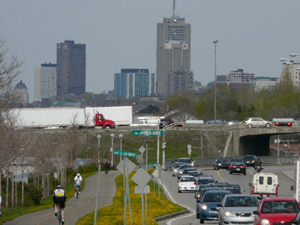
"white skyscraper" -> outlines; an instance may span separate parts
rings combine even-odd
[[[34,101],[37,102],[42,102],[42,99],[48,99],[52,97],[52,96],[56,96],[57,90],[57,79],[56,68],[56,64],[52,64],[50,63],[48,64],[44,63],[46,64],[41,64],[41,67],[36,67],[35,70],[35,96]]]

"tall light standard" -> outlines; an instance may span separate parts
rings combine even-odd
[[[98,201],[99,192],[100,184],[100,174],[101,170],[100,153],[100,143],[101,135],[99,134],[97,135],[98,143],[98,176],[97,183],[96,198],[95,211],[94,216],[95,214],[94,219],[94,225],[96,225],[97,221],[97,217]]]
[[[115,134],[112,133],[110,134],[111,138],[111,166],[113,166],[113,149],[114,151],[113,144],[113,139],[115,135]]]
[[[215,44],[215,71],[214,75],[215,81],[215,86],[214,101],[214,115],[215,125],[216,123],[216,102],[217,88],[217,84],[216,73],[217,63],[216,58],[217,48],[217,44],[218,40],[216,40],[212,42]]]

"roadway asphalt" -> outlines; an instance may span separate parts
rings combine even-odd
[[[189,209],[191,213],[180,216],[175,217],[166,221],[159,222],[159,225],[190,225],[199,224],[199,219],[196,219],[196,213],[195,215],[196,206],[196,202],[194,198],[194,193],[178,193],[177,182],[177,178],[172,176],[172,171],[163,171],[163,183],[165,187],[165,190],[169,196],[169,199]],[[207,167],[205,168],[198,168],[203,170],[204,174],[209,174],[214,176],[215,180],[221,182],[238,183],[245,194],[250,194],[250,189],[249,182],[252,182],[253,175],[257,172],[252,168],[247,168],[247,176],[236,174],[230,175],[228,171],[224,170],[215,171]],[[294,192],[290,190],[290,186],[295,185],[292,179],[294,167],[292,166],[269,166],[264,168],[263,172],[268,172],[273,173],[278,175],[280,185],[279,190],[279,196],[286,197],[294,197]],[[211,222],[205,221],[205,224],[218,224],[218,222]]]
[[[79,200],[73,197],[66,202],[65,215],[65,225],[75,225],[78,219],[94,211],[95,209],[95,205],[97,185],[97,173],[95,175],[88,177],[85,182],[85,188],[79,197]],[[6,225],[45,225],[56,224],[57,220],[54,214],[54,209],[52,208],[27,214],[19,217],[12,221],[4,223]],[[100,189],[98,201],[98,208],[111,205],[114,196],[116,191],[116,187],[115,180],[116,176],[120,174],[118,171],[110,171],[107,175],[103,172],[101,172],[100,177]]]

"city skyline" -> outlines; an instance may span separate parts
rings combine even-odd
[[[22,68],[24,72],[18,77],[18,81],[22,80],[27,86],[31,102],[34,97],[34,69],[42,63],[56,63],[56,44],[64,40],[73,40],[77,43],[82,43],[86,44],[87,69],[86,74],[86,91],[97,93],[113,89],[113,81],[114,73],[122,68],[147,68],[151,71],[156,71],[156,25],[165,18],[172,17],[172,0],[166,1],[154,0],[150,1],[130,0],[122,2],[110,1],[99,2],[95,0],[84,2],[77,0],[72,1],[66,0],[58,8],[56,2],[42,2],[35,0],[24,1],[16,0],[2,2],[0,9],[0,33],[6,40],[6,44],[12,54],[16,55],[25,62]],[[279,77],[281,73],[282,65],[278,58],[289,57],[289,53],[300,51],[298,46],[297,11],[300,5],[300,1],[292,0],[283,2],[278,0],[254,0],[250,2],[236,0],[220,1],[206,1],[190,0],[189,2],[177,0],[176,15],[185,19],[192,27],[191,39],[192,43],[191,62],[191,69],[194,73],[194,80],[199,81],[205,85],[214,79],[214,40],[219,40],[217,51],[217,74],[220,75],[241,67],[247,71],[256,73],[256,76]],[[106,82],[102,82],[104,78]]]

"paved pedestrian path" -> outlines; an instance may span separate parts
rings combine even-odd
[[[73,197],[67,201],[65,211],[65,225],[75,225],[78,219],[94,211],[95,209],[96,192],[97,186],[97,174],[91,176],[85,180],[85,188],[79,197],[79,200]],[[4,225],[45,225],[56,224],[57,220],[54,214],[54,209],[52,208],[24,215],[17,218],[15,220],[4,223]],[[98,208],[111,205],[114,196],[116,191],[116,187],[115,180],[116,176],[120,174],[118,171],[111,171],[107,174],[101,171],[100,180],[100,189],[98,203]]]

